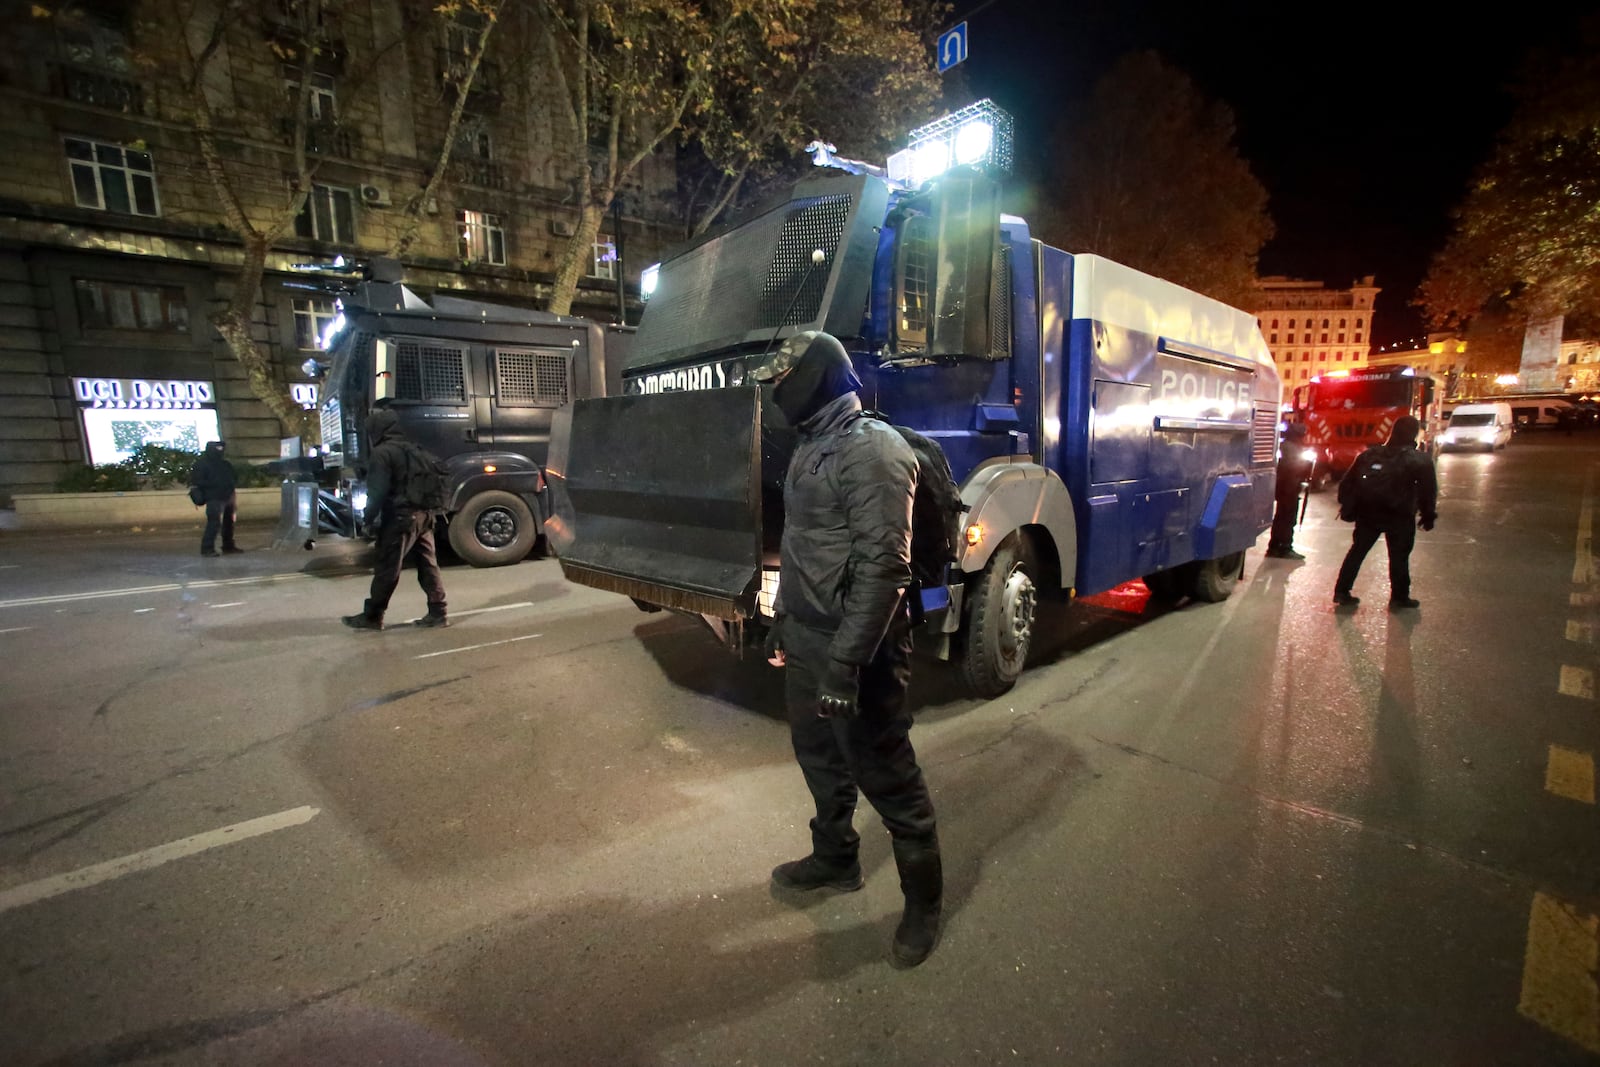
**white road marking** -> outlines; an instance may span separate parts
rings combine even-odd
[[[303,806],[298,808],[226,826],[81,869],[0,891],[0,913],[68,892],[166,864],[174,860],[308,822],[320,812],[319,808]]]
[[[541,634],[530,634],[503,640],[439,651],[413,656],[417,660],[445,655],[497,646],[541,637]]]
[[[21,566],[18,564],[11,564],[7,565],[0,565],[0,569],[15,569]]]
[[[151,608],[142,608],[140,609],[135,609],[133,613],[138,614],[154,612],[157,609]]]
[[[165,583],[157,585],[71,594],[51,595],[0,601],[0,608],[20,607],[64,603],[136,595],[145,595],[189,589],[217,588],[230,586],[273,583],[302,580],[308,576],[299,572],[275,575],[215,580],[201,580],[184,583]]]
[[[241,606],[246,602],[226,602],[228,603],[212,604],[208,604],[207,607],[215,609],[228,608],[236,606]]]
[[[32,627],[13,627],[15,628],[0,629],[0,634],[28,631],[34,628]]]
[[[461,611],[450,611],[451,618],[457,618],[471,615],[523,608],[533,606],[533,602],[520,602],[511,604]]]

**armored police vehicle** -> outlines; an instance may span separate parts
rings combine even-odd
[[[864,384],[863,404],[939,442],[951,463],[964,505],[958,551],[943,585],[918,590],[927,618],[919,643],[957,661],[975,693],[998,696],[1014,683],[1027,660],[1039,597],[1093,594],[1141,576],[1161,598],[1225,599],[1241,574],[1246,551],[1271,522],[1281,388],[1254,316],[1096,255],[1072,255],[1034,239],[1025,220],[1000,213],[998,183],[978,165],[920,174],[929,161],[982,164],[995,155],[1005,117],[985,101],[936,123],[926,139],[882,169],[840,160],[736,224],[698,239],[663,261],[622,376],[624,396],[577,402],[558,419],[548,468],[556,510],[546,529],[569,580],[630,595],[641,608],[699,615],[734,648],[758,647],[772,610],[781,528],[781,486],[791,437],[765,387],[745,376],[782,337],[822,329],[843,341]]]
[[[332,485],[324,494],[323,513],[344,536],[362,536],[361,516],[366,504],[364,422],[374,404],[383,401],[397,412],[404,435],[441,458],[449,471],[447,537],[456,554],[476,567],[509,564],[524,559],[535,546],[549,508],[543,469],[554,412],[573,398],[604,394],[606,334],[588,320],[440,295],[426,301],[398,281],[397,265],[386,280],[367,280],[346,294],[329,340],[331,359],[321,382],[320,409],[323,475]]]

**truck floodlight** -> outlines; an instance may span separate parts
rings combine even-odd
[[[1319,455],[1317,449],[1313,448],[1307,448],[1302,451],[1301,458],[1304,462],[1315,463]]]
[[[1406,367],[1401,372],[1402,376],[1415,376],[1415,370],[1411,367]]]
[[[640,279],[640,291],[642,299],[648,299],[655,291],[658,283],[661,264],[656,263],[642,269]]]
[[[346,318],[341,310],[327,324],[317,342],[318,348],[324,351],[329,351],[333,346],[333,340],[346,325]]]
[[[972,166],[994,177],[1003,177],[1011,172],[1014,150],[1013,120],[1009,114],[986,98],[942,117],[912,131],[909,136],[907,149],[890,157],[888,170],[890,178],[919,184],[935,177],[954,166]]]

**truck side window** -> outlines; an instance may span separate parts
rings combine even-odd
[[[466,348],[432,339],[412,338],[396,338],[397,356],[395,400],[403,402],[434,404],[466,404],[465,371]]]
[[[502,407],[559,407],[571,398],[571,367],[567,352],[523,349],[495,349],[494,354],[497,404]]]
[[[930,316],[934,267],[934,222],[930,216],[914,215],[907,218],[902,225],[896,255],[895,286],[896,336],[899,346],[914,349],[924,348],[928,340],[928,320]]]

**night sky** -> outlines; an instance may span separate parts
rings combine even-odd
[[[1378,346],[1422,335],[1422,318],[1410,302],[1434,252],[1442,247],[1474,166],[1487,157],[1512,108],[1504,87],[1530,44],[1571,39],[1579,7],[1534,0],[1484,9],[1479,4],[1312,4],[1236,5],[1198,2],[1013,0],[982,0],[957,4],[954,21],[968,19],[969,59],[962,65],[972,99],[989,96],[1016,117],[1020,175],[1035,173],[1056,109],[1085,99],[1095,81],[1118,56],[1129,50],[1152,49],[1190,76],[1207,97],[1229,104],[1236,116],[1238,148],[1268,192],[1277,235],[1262,251],[1260,272],[1346,285],[1370,273],[1382,288],[1372,338]]]

